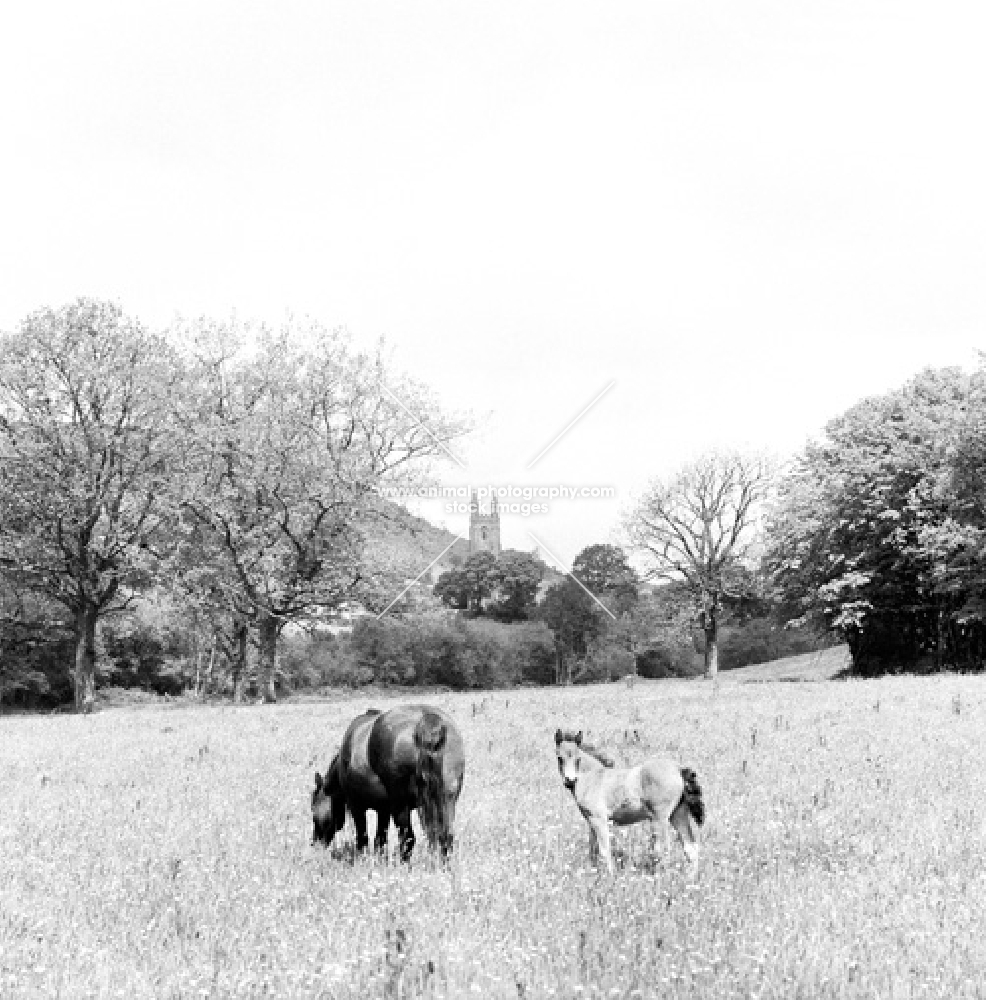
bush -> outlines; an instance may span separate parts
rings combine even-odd
[[[633,653],[622,647],[605,642],[593,648],[574,672],[575,683],[589,683],[598,681],[615,680],[636,673],[636,659]]]
[[[279,663],[279,679],[286,688],[296,690],[326,686],[358,687],[371,682],[374,678],[373,672],[360,664],[348,636],[337,636],[330,633],[316,633],[311,635],[301,634],[282,636]]]
[[[357,662],[379,681],[398,684],[441,684],[457,689],[503,687],[524,681],[549,682],[553,677],[554,646],[551,631],[541,622],[501,623],[485,619],[472,619],[440,613],[412,618],[362,619],[355,626],[352,638],[352,649]]]
[[[159,694],[178,695],[185,688],[185,680],[181,661],[166,659],[164,639],[154,624],[135,616],[131,618],[105,623],[100,630],[100,674],[108,679],[114,687],[126,689],[138,688]]]
[[[678,648],[662,645],[656,645],[636,655],[636,663],[638,676],[651,679],[677,678],[695,676],[702,672],[700,661],[692,648]]]

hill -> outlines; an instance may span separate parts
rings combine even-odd
[[[782,681],[812,682],[830,680],[849,668],[850,660],[848,645],[839,645],[830,648],[721,672],[720,677],[747,683]]]

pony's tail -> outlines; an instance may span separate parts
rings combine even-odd
[[[418,809],[429,838],[433,839],[439,832],[437,828],[442,815],[443,805],[442,751],[446,744],[447,732],[444,720],[432,713],[425,713],[414,729],[414,743],[417,750],[415,777]]]
[[[704,822],[705,816],[705,806],[702,796],[702,791],[694,771],[688,768],[680,768],[684,786],[680,802],[685,805],[697,825],[701,826]]]

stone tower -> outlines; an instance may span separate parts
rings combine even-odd
[[[501,551],[499,512],[495,498],[490,500],[488,513],[481,508],[473,492],[470,497],[469,548],[469,555],[482,551],[489,551],[497,558]]]

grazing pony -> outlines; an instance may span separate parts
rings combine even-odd
[[[667,758],[652,758],[635,767],[622,769],[604,752],[583,743],[581,731],[576,734],[559,730],[555,734],[558,767],[565,785],[572,793],[577,805],[590,826],[590,850],[594,857],[601,854],[609,872],[613,870],[610,848],[610,821],[621,826],[648,820],[652,823],[652,847],[657,834],[657,826],[669,823],[675,829],[690,862],[695,863],[698,857],[698,828],[704,823],[705,809],[701,790],[693,770],[682,768]],[[666,846],[668,832],[664,825]]]
[[[398,828],[401,860],[409,861],[415,842],[410,813],[416,808],[431,847],[439,847],[444,858],[451,852],[456,804],[463,784],[465,760],[463,740],[451,717],[438,708],[427,706],[400,706],[384,712],[372,709],[353,720],[347,728],[340,748],[324,777],[316,772],[312,797],[313,841],[329,845],[335,834],[344,827],[346,811],[352,815],[356,829],[356,850],[368,847],[366,812],[370,808],[378,814],[374,848],[385,850],[391,818]]]

